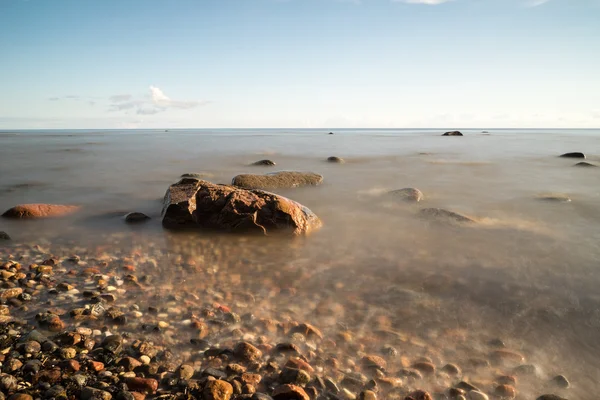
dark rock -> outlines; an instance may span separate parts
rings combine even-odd
[[[584,154],[580,152],[569,152],[571,153],[567,153],[560,155],[560,157],[567,158],[581,158],[585,159],[586,158]]]
[[[450,132],[446,132],[441,136],[463,136],[463,134],[459,131],[448,131]]]
[[[276,164],[274,161],[266,159],[262,160],[260,160],[253,163],[252,164],[252,165],[259,166],[275,166]]]
[[[264,189],[287,188],[292,188],[304,186],[313,186],[320,185],[324,178],[318,174],[310,172],[284,171],[280,171],[263,175],[251,174],[244,174],[235,176],[232,181],[232,185],[247,189]]]
[[[216,185],[206,181],[190,181],[184,179],[169,188],[165,196],[162,214],[164,226],[171,229],[191,227],[213,229],[234,232],[259,232],[264,234],[274,232],[287,232],[297,235],[306,234],[322,225],[318,217],[307,208],[289,199],[270,193],[258,190],[247,190],[224,185]]]
[[[306,393],[301,387],[293,385],[288,384],[284,384],[279,386],[275,388],[273,392],[273,396],[274,400],[310,400],[309,396]]]
[[[201,375],[204,376],[209,376],[213,377],[217,379],[226,379],[227,377],[227,373],[218,369],[211,367],[210,367],[204,370]]]
[[[143,393],[150,394],[155,393],[158,388],[158,381],[154,379],[148,378],[144,378],[137,377],[133,378],[129,378],[125,381],[129,390],[138,392]]]
[[[421,191],[415,188],[404,188],[402,189],[394,190],[387,193],[392,196],[396,199],[407,202],[418,202],[423,199],[423,195]]]
[[[140,212],[132,212],[125,215],[125,222],[130,223],[137,223],[144,222],[150,219],[150,217]]]
[[[86,387],[81,390],[81,394],[80,399],[83,400],[111,400],[112,396],[109,392],[94,388],[90,387]]]
[[[12,392],[16,390],[18,386],[18,383],[17,378],[11,375],[5,374],[1,374],[0,377],[0,390],[7,393]]]
[[[494,391],[494,395],[501,398],[511,399],[515,397],[517,392],[515,388],[514,387],[510,385],[503,384],[498,386],[497,386]]]
[[[122,351],[122,347],[123,339],[120,335],[110,335],[112,336],[108,336],[102,341],[101,346],[104,349],[114,354],[118,354]]]
[[[21,204],[23,205],[18,205],[8,210],[2,215],[3,217],[20,219],[31,218],[39,218],[58,217],[68,215],[74,213],[80,209],[80,206],[66,205],[42,204]]]
[[[479,388],[467,382],[463,381],[462,381],[455,385],[457,389],[458,388],[467,391],[467,392],[472,391],[479,391]]]
[[[518,366],[512,371],[517,375],[536,375],[537,373],[537,368],[535,365],[529,364],[525,364],[523,365]]]
[[[571,202],[571,198],[570,198],[566,195],[562,195],[559,194],[555,195],[543,195],[536,198],[543,201],[552,202],[558,202],[556,203],[563,202]]]
[[[332,132],[327,133],[330,135],[331,135],[335,134]]]
[[[345,160],[339,157],[333,156],[327,158],[327,161],[331,163],[344,163],[345,161]]]
[[[553,394],[545,394],[535,399],[538,400],[568,400],[566,399],[561,397]]]
[[[415,400],[433,400],[432,396],[427,392],[422,390],[417,390],[412,392],[407,396]]]
[[[553,378],[552,378],[551,382],[556,386],[560,388],[568,388],[570,387],[570,383],[567,378],[563,375],[558,375]]]
[[[461,214],[451,211],[439,208],[425,208],[420,211],[421,216],[434,221],[438,222],[442,222],[465,223],[473,223],[476,221],[471,218]]]
[[[11,240],[10,236],[5,232],[4,231],[0,231],[0,240]]]
[[[573,166],[580,167],[597,167],[597,165],[586,162],[580,162],[576,164]]]
[[[311,378],[309,374],[305,371],[298,369],[284,367],[280,375],[280,380],[282,383],[303,386],[309,383]]]

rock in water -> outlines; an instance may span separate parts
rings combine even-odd
[[[541,200],[551,202],[571,202],[571,197],[570,199],[567,195],[561,194],[548,194],[546,195],[542,195],[537,197],[538,200]]]
[[[463,134],[459,131],[448,131],[450,132],[446,132],[441,136],[463,136]]]
[[[329,132],[329,135],[333,135],[334,133],[333,132]]]
[[[260,160],[253,163],[252,165],[259,166],[275,166],[276,164],[275,162],[271,160],[266,159],[264,160]]]
[[[0,240],[11,240],[10,236],[5,232],[4,231],[0,231]]]
[[[458,213],[443,209],[439,208],[425,208],[420,211],[420,215],[428,219],[440,222],[450,222],[469,223],[473,223],[476,221],[471,218]]]
[[[418,202],[423,199],[423,195],[421,191],[415,188],[404,188],[402,189],[394,190],[389,192],[388,194],[399,200],[409,202]]]
[[[290,233],[296,235],[307,234],[320,227],[322,223],[316,215],[306,207],[282,196],[259,190],[247,190],[231,186],[214,184],[206,181],[191,179],[184,179],[169,187],[165,196],[162,213],[163,226],[170,229],[187,228],[199,228],[212,229],[230,232],[259,232],[265,234],[273,232]]]
[[[138,212],[130,212],[132,213],[128,213],[125,217],[125,222],[130,223],[138,223],[146,221],[150,219],[150,217],[142,213]]]
[[[586,158],[584,154],[580,152],[569,152],[571,153],[566,153],[561,155],[560,157],[569,158],[581,158],[585,159]]]
[[[566,399],[561,397],[553,394],[546,394],[537,398],[536,400],[568,400]]]
[[[66,205],[44,204],[21,204],[23,205],[18,205],[8,210],[2,215],[3,217],[20,219],[31,218],[43,218],[64,216],[75,212],[79,210],[80,206]]]
[[[573,166],[580,167],[598,167],[594,164],[593,164],[586,162],[580,162],[576,164]]]
[[[313,185],[318,185],[322,183],[323,177],[319,174],[308,172],[285,171],[281,171],[264,175],[248,174],[239,175],[233,178],[232,185],[248,189],[263,189],[286,188],[290,188]]]
[[[331,163],[342,163],[346,162],[342,158],[334,156],[332,156],[327,158],[327,161]]]

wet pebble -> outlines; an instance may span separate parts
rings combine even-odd
[[[551,381],[556,387],[561,388],[565,388],[565,389],[570,387],[570,383],[568,379],[563,375],[558,375],[553,378],[552,379]]]

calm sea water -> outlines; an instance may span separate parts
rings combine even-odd
[[[321,275],[321,279],[355,289],[372,308],[400,309],[407,304],[398,288],[431,296],[437,308],[406,320],[407,328],[430,333],[440,326],[483,330],[513,341],[525,351],[533,353],[545,373],[570,373],[578,388],[595,388],[600,376],[600,168],[575,168],[576,160],[557,157],[564,152],[581,151],[588,155],[588,161],[600,165],[600,130],[489,130],[463,130],[465,137],[441,137],[441,130],[336,130],[333,136],[325,130],[174,130],[78,131],[0,131],[0,210],[17,204],[41,202],[83,205],[83,212],[66,219],[30,222],[0,220],[0,228],[19,241],[68,239],[90,244],[117,232],[126,238],[112,246],[129,246],[152,240],[168,249],[195,247],[193,237],[168,238],[160,226],[161,199],[167,187],[183,173],[203,172],[215,183],[229,183],[237,173],[300,170],[319,172],[325,179],[322,186],[278,191],[312,209],[324,222],[323,229],[305,240],[294,241],[293,250],[277,239],[248,239],[238,244],[264,262],[285,264],[294,263]],[[416,216],[419,207],[443,207],[475,217],[479,221],[474,227],[460,228],[428,224]],[[423,191],[426,200],[420,205],[397,204],[385,195],[387,191],[413,186]],[[147,226],[130,228],[110,212],[142,211],[155,218]],[[569,195],[570,203],[544,202],[535,197],[548,193]],[[267,157],[277,163],[276,167],[255,167],[248,164]],[[204,238],[217,247],[238,239]],[[331,164],[324,161],[329,155],[345,158],[346,164]],[[332,289],[331,298],[344,304],[343,297]],[[309,288],[297,298],[312,301]],[[257,274],[245,277],[248,284],[263,277]]]

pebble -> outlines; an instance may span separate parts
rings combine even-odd
[[[436,370],[435,365],[430,362],[426,362],[425,361],[421,362],[413,363],[412,368],[419,371],[424,374],[429,375],[433,374]]]
[[[306,393],[301,387],[289,384],[285,384],[279,386],[275,388],[273,392],[273,396],[274,400],[310,400],[310,397]]]
[[[488,400],[489,398],[487,395],[480,391],[476,390],[473,390],[469,392],[468,391],[467,396],[468,400]]]
[[[553,378],[552,379],[551,381],[556,387],[561,388],[565,388],[565,389],[570,387],[570,383],[566,377],[562,375],[558,375]]]
[[[112,396],[109,392],[94,388],[90,387],[86,387],[81,390],[81,400],[111,400]]]
[[[16,393],[7,398],[9,399],[7,400],[33,400],[33,398],[31,395],[24,393]]]
[[[545,394],[535,399],[538,400],[568,400],[566,399],[561,397],[553,394]]]
[[[208,400],[229,400],[233,393],[233,388],[231,384],[225,381],[221,380],[214,380],[207,383],[203,391],[203,399]]]
[[[496,387],[494,391],[494,395],[501,398],[509,399],[513,399],[516,395],[516,390],[513,386],[504,384]]]
[[[234,356],[240,359],[240,360],[248,362],[261,360],[262,356],[262,352],[257,348],[251,344],[247,342],[239,342],[235,347],[234,352]]]
[[[446,364],[441,370],[449,375],[453,376],[462,374],[461,373],[461,370],[457,365],[449,363],[450,364]]]
[[[417,390],[410,393],[407,398],[410,398],[416,400],[433,400],[432,396],[427,392],[422,390]]]
[[[368,356],[364,356],[361,360],[361,365],[366,369],[374,369],[372,368],[380,369],[384,370],[387,366],[387,364],[386,360],[381,357],[373,355],[366,355]]]
[[[158,388],[158,383],[155,379],[147,378],[141,378],[138,377],[134,378],[128,378],[126,381],[127,387],[131,390],[143,393],[149,393],[147,394],[155,393]]]

